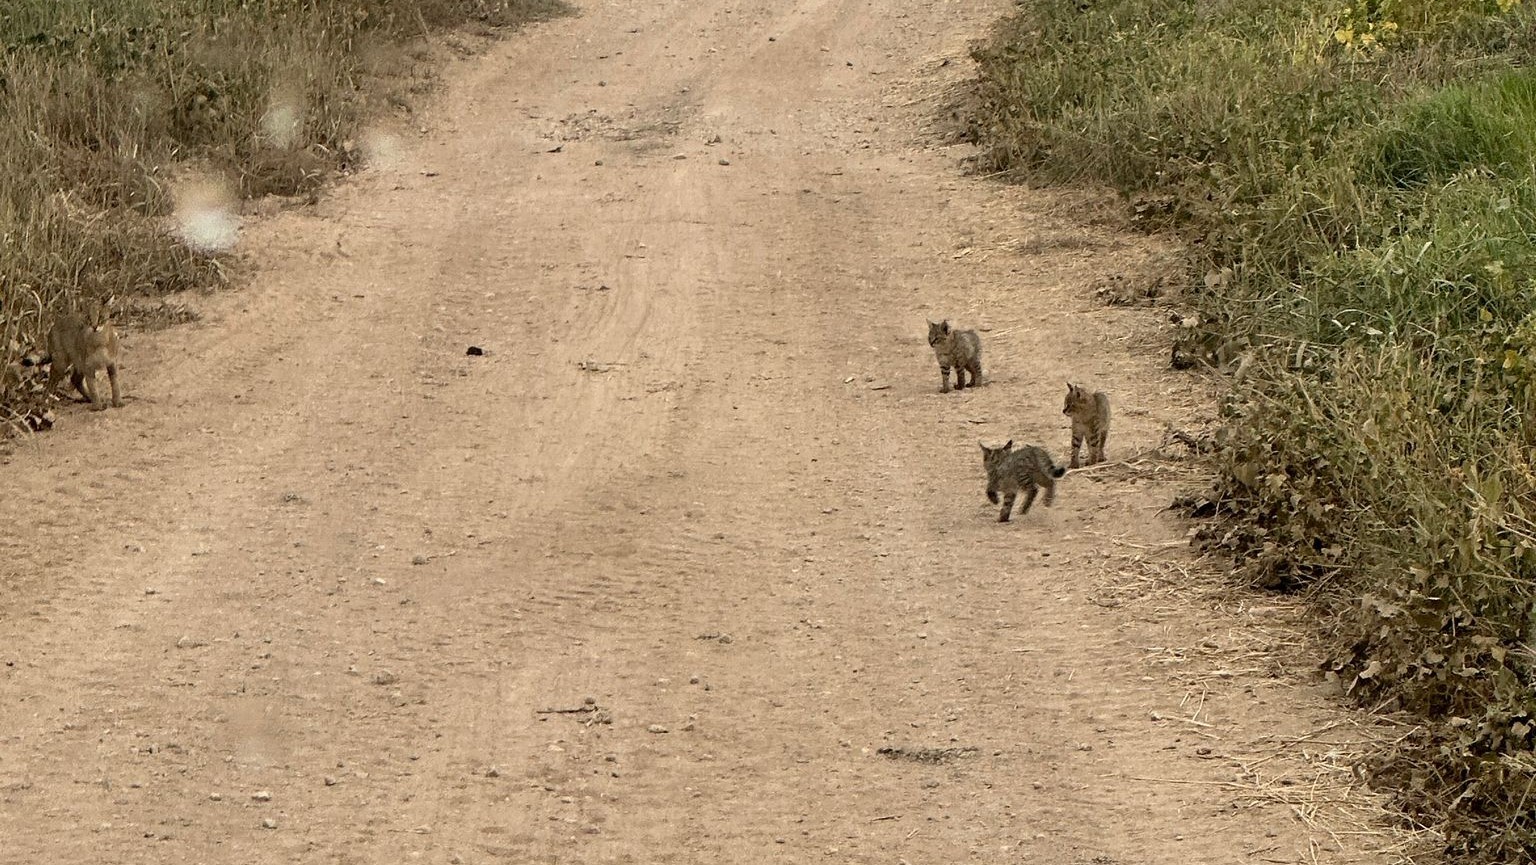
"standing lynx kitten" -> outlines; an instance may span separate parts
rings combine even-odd
[[[48,392],[54,394],[66,373],[75,388],[94,410],[104,410],[108,405],[98,397],[96,386],[97,373],[105,369],[110,382],[113,407],[122,407],[118,378],[119,345],[115,330],[102,307],[96,306],[86,315],[67,314],[57,318],[47,337],[47,354],[41,358],[30,358],[23,362],[28,366],[50,364]]]
[[[1024,445],[1018,450],[1013,450],[1013,440],[998,448],[989,448],[984,444],[980,445],[987,477],[987,499],[996,504],[1000,493],[1003,497],[998,522],[1008,522],[1018,493],[1022,490],[1026,496],[1018,515],[1026,515],[1037,495],[1037,488],[1045,488],[1043,504],[1048,507],[1053,504],[1056,479],[1065,475],[1065,469],[1056,465],[1047,451],[1035,445]]]
[[[1079,451],[1085,439],[1089,449],[1088,464],[1094,464],[1105,460],[1105,445],[1110,425],[1110,409],[1108,395],[1101,391],[1089,393],[1088,389],[1069,383],[1063,411],[1071,420],[1071,451],[1070,468],[1080,468]]]
[[[955,390],[963,390],[966,386],[966,373],[970,374],[970,385],[975,388],[981,374],[981,349],[979,337],[974,330],[959,330],[952,328],[947,319],[939,323],[929,322],[928,341],[935,353],[941,372],[941,393],[950,392],[949,378],[951,367],[955,370]]]

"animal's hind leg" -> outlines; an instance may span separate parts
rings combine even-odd
[[[1008,522],[1016,499],[1016,493],[1009,493],[1004,496],[998,522]]]
[[[56,363],[50,368],[47,389],[49,396],[58,396],[60,385],[66,374],[66,368],[60,364]]]
[[[85,402],[94,404],[96,401],[94,397],[94,376],[87,378],[84,374],[77,370],[73,370],[70,374],[70,379],[72,384],[79,393]]]
[[[1030,486],[1025,493],[1025,497],[1019,512],[1021,517],[1027,514],[1037,495],[1038,490],[1035,486]]]
[[[92,411],[101,411],[108,407],[98,390],[96,373],[94,373],[82,374],[81,379],[81,389],[89,404]]]
[[[107,366],[107,373],[110,383],[113,407],[122,407],[122,403],[118,378],[118,371],[115,363]]]
[[[1107,435],[1101,433],[1095,437],[1091,445],[1090,460],[1091,463],[1099,463],[1105,461],[1105,446]]]
[[[1045,492],[1042,501],[1043,506],[1049,507],[1053,505],[1054,499],[1055,487],[1054,480],[1049,480],[1043,484]]]

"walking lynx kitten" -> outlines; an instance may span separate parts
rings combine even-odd
[[[40,358],[27,358],[23,364],[29,366],[51,364],[48,387],[49,394],[57,393],[59,384],[67,373],[75,388],[94,410],[103,410],[108,406],[98,396],[96,388],[97,373],[105,369],[110,382],[112,407],[122,407],[118,378],[119,345],[115,330],[102,307],[96,306],[86,315],[67,314],[57,318],[47,337],[47,354]]]
[[[980,444],[987,477],[987,499],[995,504],[1003,497],[998,522],[1008,522],[1018,493],[1022,490],[1025,496],[1019,515],[1026,515],[1037,495],[1037,488],[1045,488],[1043,504],[1048,507],[1053,504],[1056,479],[1065,475],[1065,469],[1056,465],[1047,451],[1035,445],[1024,445],[1018,450],[1013,450],[1013,440],[998,448],[989,448],[984,444]]]
[[[952,328],[947,319],[940,323],[929,322],[928,341],[935,353],[941,372],[941,393],[950,392],[949,378],[951,367],[955,370],[955,390],[963,390],[966,386],[966,373],[970,374],[970,386],[975,387],[978,383],[981,373],[981,349],[979,337],[974,330],[959,330]]]
[[[1071,451],[1070,468],[1080,468],[1079,451],[1085,440],[1089,448],[1088,465],[1105,461],[1105,445],[1110,425],[1110,409],[1108,396],[1103,392],[1093,392],[1069,382],[1063,411],[1071,420]]]

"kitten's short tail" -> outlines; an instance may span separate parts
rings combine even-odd
[[[51,355],[32,353],[21,358],[21,366],[28,367],[41,366],[51,364],[52,360]]]
[[[1049,473],[1052,478],[1062,478],[1066,472],[1066,468],[1059,466],[1052,466]]]

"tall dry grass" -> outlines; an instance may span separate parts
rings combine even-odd
[[[219,259],[237,236],[234,214],[216,203],[222,185],[230,196],[291,195],[312,191],[329,177],[361,162],[366,121],[398,104],[387,81],[401,52],[390,49],[439,28],[469,24],[498,28],[560,13],[560,0],[122,0],[107,5],[89,0],[11,0],[0,6],[0,225],[0,394],[0,415],[12,420],[37,405],[35,384],[16,365],[54,314],[89,300],[130,298],[216,284],[226,278]]]

